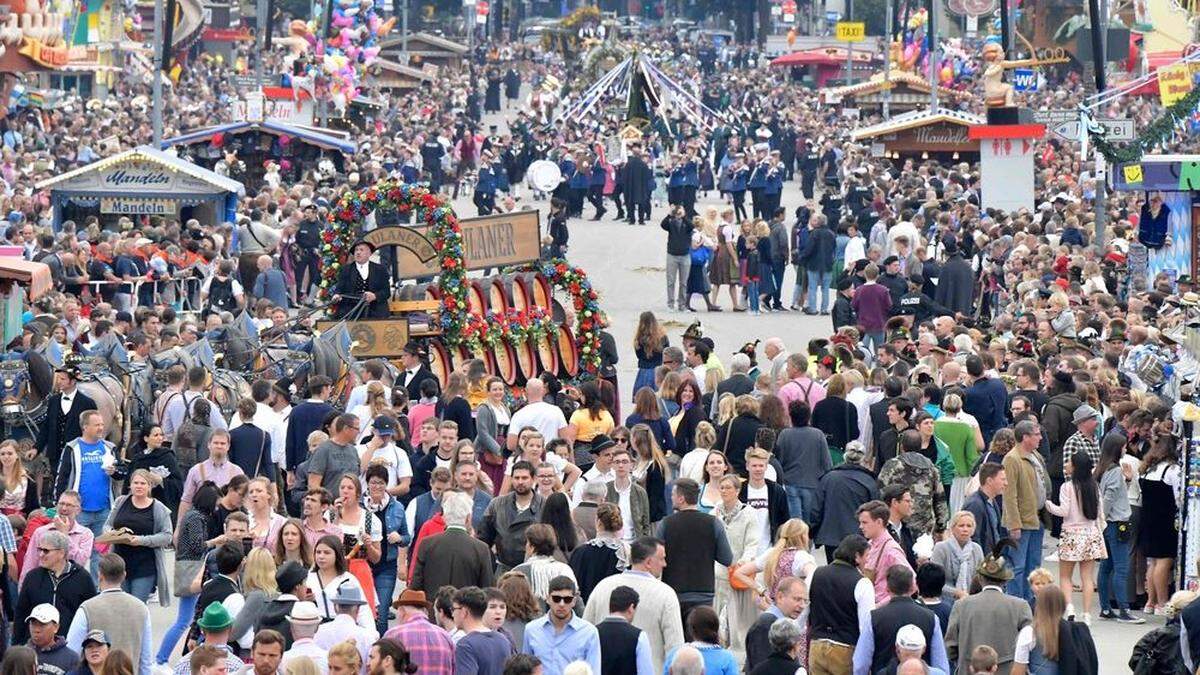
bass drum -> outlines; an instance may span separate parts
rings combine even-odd
[[[557,164],[548,160],[538,160],[530,164],[526,174],[526,181],[529,187],[542,192],[553,192],[563,180],[563,175]]]
[[[561,377],[575,377],[579,371],[579,352],[575,338],[571,330],[566,325],[560,325],[556,340],[556,344],[560,360],[559,373]]]
[[[448,378],[453,369],[450,353],[445,345],[440,340],[430,340],[428,346],[429,367],[431,371],[438,379],[443,390],[448,385]]]

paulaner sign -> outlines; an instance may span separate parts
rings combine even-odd
[[[540,247],[540,214],[536,211],[521,211],[510,213],[460,220],[464,246],[464,259],[468,270],[478,270],[519,264],[538,260]],[[430,225],[412,227],[385,227],[368,232],[363,238],[376,246],[398,246],[399,273],[404,278],[434,276],[440,272],[440,264],[429,235]]]

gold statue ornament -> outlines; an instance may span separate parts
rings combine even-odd
[[[1069,59],[1064,58],[1005,60],[1005,51],[999,43],[989,42],[982,47],[982,59],[984,64],[981,77],[986,108],[1015,106],[1012,85],[1004,81],[1004,71],[1008,69],[1031,66],[1046,65],[1065,62]]]

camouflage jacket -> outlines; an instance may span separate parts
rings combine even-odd
[[[881,488],[896,484],[907,485],[913,501],[913,511],[907,522],[916,534],[941,532],[946,528],[948,520],[948,510],[943,494],[944,490],[938,468],[924,455],[914,452],[904,452],[886,462],[880,472],[878,479]]]

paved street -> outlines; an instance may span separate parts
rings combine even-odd
[[[803,350],[810,338],[830,336],[831,328],[829,316],[807,316],[797,312],[767,313],[758,316],[729,312],[730,302],[727,291],[717,301],[727,310],[721,313],[667,311],[664,267],[665,235],[657,224],[665,213],[665,204],[656,207],[652,221],[644,226],[632,226],[613,220],[616,211],[608,201],[609,217],[600,222],[576,219],[570,221],[570,245],[567,259],[586,270],[600,294],[601,305],[611,318],[611,329],[623,357],[617,368],[623,401],[629,401],[637,366],[632,357],[632,341],[639,314],[648,309],[655,312],[667,328],[673,344],[679,344],[680,333],[694,320],[701,320],[705,335],[713,337],[719,358],[727,363],[731,354],[746,342],[776,336],[783,338],[791,351]],[[1127,660],[1138,637],[1165,621],[1160,617],[1152,617],[1145,626],[1128,626],[1096,620],[1092,628],[1100,658],[1101,674],[1128,672]],[[164,608],[152,603],[156,650],[162,634],[175,618],[175,607]],[[793,212],[803,199],[797,183],[787,183],[784,190],[782,204],[788,210],[790,227]],[[453,204],[461,218],[477,215],[469,194],[462,194]],[[785,277],[784,305],[790,305],[794,274],[790,266]],[[697,211],[711,205],[722,206],[715,191],[698,201]],[[542,213],[543,232],[547,223],[548,201],[535,204]],[[593,208],[585,204],[584,218],[592,218]],[[484,125],[500,122],[504,120],[493,117],[484,119]],[[523,187],[520,193],[528,199],[529,190]],[[1057,564],[1046,565],[1057,575]],[[1081,602],[1076,594],[1075,603],[1078,608]]]

